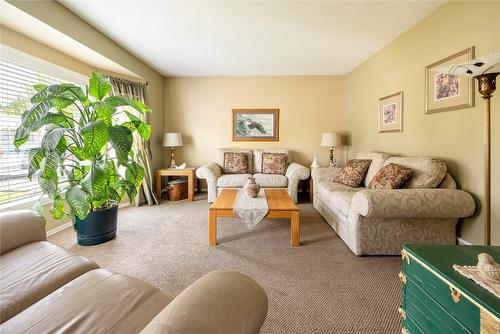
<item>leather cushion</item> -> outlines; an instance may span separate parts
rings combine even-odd
[[[261,187],[266,188],[280,188],[287,187],[288,182],[288,178],[286,176],[277,174],[264,174],[258,173],[253,175],[256,181]]]
[[[138,333],[171,301],[170,297],[158,289],[140,280],[101,269],[97,269],[88,272],[65,285],[3,324],[1,330],[6,333],[23,333],[27,331],[33,333]]]
[[[15,249],[1,255],[0,260],[0,318],[2,323],[9,319],[70,281],[83,274],[99,267],[95,263],[83,257],[75,255],[60,247],[43,241],[28,244]]]

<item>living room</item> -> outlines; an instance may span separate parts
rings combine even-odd
[[[494,82],[500,69],[500,1],[206,1],[1,1],[0,145],[0,333],[432,333],[500,333],[500,197],[498,100]]]

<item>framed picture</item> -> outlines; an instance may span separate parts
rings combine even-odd
[[[403,116],[403,91],[401,91],[379,99],[378,126],[378,131],[380,132],[399,131],[403,130],[402,126],[403,122],[402,120]]]
[[[232,123],[233,131],[233,141],[279,141],[279,109],[233,109],[233,119]]]
[[[426,93],[425,104],[425,113],[433,113],[474,107],[474,79],[470,78],[460,77],[456,75],[436,72],[433,69],[451,64],[461,63],[470,60],[474,58],[474,47],[472,47],[433,63],[425,68],[425,81],[426,85],[425,89]]]

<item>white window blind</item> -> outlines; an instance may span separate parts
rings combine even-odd
[[[9,52],[5,52],[3,47],[0,57],[0,209],[23,202],[29,202],[37,200],[41,194],[36,175],[34,175],[31,181],[27,178],[29,149],[40,146],[45,129],[43,128],[30,136],[29,140],[20,147],[20,151],[16,152],[13,142],[16,129],[21,123],[21,114],[31,106],[30,98],[35,92],[32,86],[38,84],[50,85],[70,81],[55,77],[46,73],[60,73],[62,68],[40,60],[27,55]],[[70,76],[75,77],[74,72],[68,71]],[[73,83],[81,85],[83,81]],[[51,65],[55,71],[50,71]]]

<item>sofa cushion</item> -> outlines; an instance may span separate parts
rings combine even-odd
[[[334,181],[340,183],[353,187],[358,187],[363,181],[365,177],[367,171],[371,163],[371,160],[359,159],[351,159],[353,160],[348,160],[345,166],[339,174],[335,177]]]
[[[222,188],[238,188],[243,187],[243,185],[247,182],[248,178],[252,176],[251,174],[224,174],[226,175],[221,175],[217,180],[217,187]]]
[[[377,173],[379,169],[383,167],[386,160],[392,156],[386,153],[374,152],[358,152],[356,159],[367,159],[372,161],[365,177],[363,184],[367,188],[373,178]]]
[[[224,157],[223,174],[245,174],[249,172],[248,163],[248,155],[244,153],[240,152],[224,152]]]
[[[85,258],[71,253],[60,247],[44,241],[39,241],[22,246],[1,255],[0,260],[0,321],[3,323],[28,307],[77,277],[91,270],[98,268],[97,264]]]
[[[279,148],[275,149],[253,150],[253,158],[254,164],[253,169],[253,173],[262,173],[262,154],[265,153],[282,153],[286,154],[287,158],[287,165],[288,165],[292,162],[291,157],[291,152],[287,149],[282,149]]]
[[[379,170],[370,183],[368,188],[371,189],[385,190],[390,189],[399,189],[403,187],[408,180],[413,176],[414,170],[410,168],[392,163],[390,163]]]
[[[286,176],[277,174],[266,174],[258,173],[253,175],[256,181],[261,187],[266,188],[280,188],[287,187],[288,183],[288,179]]]
[[[286,171],[287,165],[287,155],[284,153],[276,153],[264,152],[262,155],[262,174],[279,174],[284,175]]]
[[[101,269],[96,269],[83,274],[9,320],[2,325],[2,330],[6,333],[128,333],[138,333],[173,299],[158,289],[140,280]]]
[[[425,157],[391,157],[384,163],[386,165],[393,163],[405,166],[415,170],[413,177],[408,181],[404,187],[412,189],[421,188],[436,188],[442,181],[446,175],[447,171],[446,164],[436,159]]]
[[[319,182],[316,186],[316,190],[317,196],[331,208],[334,208],[341,212],[343,215],[348,216],[352,199],[355,194],[359,191],[366,188],[354,188],[340,183],[332,182],[326,182],[322,181],[324,182]]]
[[[224,153],[227,152],[231,152],[244,153],[248,156],[247,160],[248,166],[248,173],[253,173],[253,151],[249,149],[227,148],[221,148],[216,150],[215,161],[222,169],[224,165]]]

